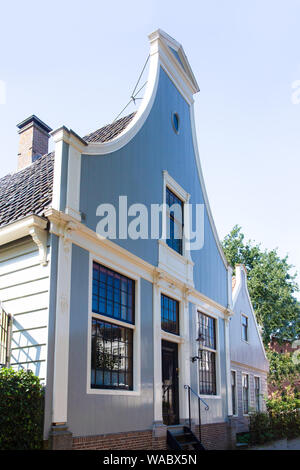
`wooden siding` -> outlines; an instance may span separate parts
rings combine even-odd
[[[46,380],[46,369],[48,326],[49,288],[49,264],[43,267],[39,262],[39,253],[37,247],[31,238],[27,237],[23,239],[0,248],[0,298],[6,311],[13,315],[13,326],[11,350],[11,366],[16,369],[31,369],[44,383]]]
[[[245,366],[241,366],[231,361],[231,366],[232,370],[236,371],[237,400],[237,414],[235,418],[236,424],[236,432],[244,432],[248,431],[249,421],[249,417],[243,414],[242,384],[242,374],[248,374],[249,378],[249,411],[254,411],[256,406],[255,397],[254,377],[260,377],[260,401],[261,411],[266,411],[266,406],[265,399],[267,396],[267,373],[262,371],[255,371]]]

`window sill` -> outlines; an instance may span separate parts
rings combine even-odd
[[[245,343],[249,345],[249,341],[247,341],[242,338],[240,339]]]
[[[126,322],[118,319],[114,317],[107,316],[99,313],[96,313],[92,311],[91,316],[93,318],[113,324],[126,328],[129,328],[133,330],[136,330],[136,325],[133,323]]]
[[[125,396],[140,396],[141,393],[140,390],[127,390],[107,389],[100,389],[88,388],[87,393],[87,394],[96,395],[106,395]]]
[[[193,270],[194,262],[186,256],[179,254],[167,245],[164,240],[159,239],[158,242],[158,267],[176,278],[194,288],[193,274]]]
[[[204,395],[200,394],[200,397],[204,399],[221,399],[223,398],[219,395]]]
[[[161,245],[172,255],[173,255],[182,261],[183,261],[187,264],[192,264],[190,265],[194,266],[194,262],[189,258],[183,254],[180,253],[175,250],[168,245],[165,240],[159,238],[158,243]]]

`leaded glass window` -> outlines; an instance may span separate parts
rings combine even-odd
[[[91,360],[91,388],[120,389],[133,390],[133,329],[127,328],[114,324],[93,318],[92,321],[92,337]]]
[[[200,394],[209,395],[216,395],[217,391],[216,382],[216,326],[216,320],[209,316],[199,312],[199,331],[198,335],[199,347],[199,386]]]
[[[167,296],[162,294],[161,297],[161,328],[166,331],[175,334],[179,335],[179,302]]]
[[[134,281],[124,276],[95,262],[93,264],[93,287],[92,312],[97,313],[129,323],[134,323]]]

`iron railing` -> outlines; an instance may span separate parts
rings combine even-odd
[[[7,313],[3,308],[0,302],[0,367],[7,367],[10,365],[11,343],[12,319],[12,315]]]
[[[198,398],[198,410],[199,428],[199,439],[201,443],[201,401],[204,405],[207,412],[209,409],[209,405],[201,398],[199,394],[192,389],[189,385],[184,385],[184,388],[188,390],[188,399],[189,419],[189,426],[191,430],[192,421],[191,416],[191,393]]]

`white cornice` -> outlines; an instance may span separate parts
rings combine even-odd
[[[16,240],[26,236],[30,235],[30,228],[34,227],[45,230],[47,226],[47,220],[44,219],[35,215],[31,215],[15,222],[9,224],[1,228],[0,229],[0,246]]]
[[[61,141],[63,141],[75,148],[81,153],[83,153],[87,145],[87,143],[71,129],[68,129],[64,126],[61,127],[51,132],[51,136],[52,136],[55,143],[57,143]]]
[[[0,228],[0,246],[30,235],[37,246],[39,250],[40,262],[43,266],[47,265],[47,220],[44,219],[35,215],[31,215],[20,220],[12,223]]]
[[[244,369],[246,368],[251,370],[254,371],[262,372],[266,373],[270,370],[269,369],[267,365],[265,369],[263,369],[257,368],[252,365],[239,362],[232,360],[231,359],[231,364],[234,368],[235,365],[239,367]]]
[[[104,248],[107,257],[114,255],[125,262],[135,266],[137,271],[141,277],[154,284],[164,281],[183,291],[185,294],[186,300],[191,302],[199,300],[225,317],[231,316],[233,312],[228,308],[209,298],[190,285],[160,268],[154,266],[123,248],[109,239],[102,237],[71,216],[60,211],[50,208],[44,213],[50,222],[50,232],[58,236],[63,237],[67,236],[69,241],[79,245],[88,250],[93,251],[95,246],[100,246]]]

